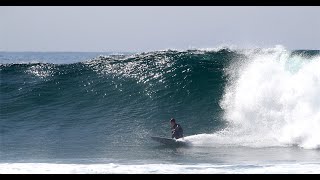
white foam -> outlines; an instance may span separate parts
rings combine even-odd
[[[232,165],[218,164],[191,164],[193,165],[185,164],[116,164],[112,163],[104,164],[64,164],[42,163],[2,163],[0,166],[0,173],[3,174],[171,174],[175,173],[184,174],[207,174],[226,173],[243,174],[266,173],[276,173],[280,174],[293,173],[307,173],[311,174],[320,172],[320,165],[312,163],[298,164],[299,163],[291,164],[262,164],[258,165],[252,164]]]
[[[228,122],[228,127],[222,131],[214,134],[204,134],[187,137],[186,139],[190,141],[195,145],[235,145],[261,147],[272,146],[276,146],[297,145],[301,147],[311,149],[320,147],[320,57],[309,58],[298,56],[290,56],[290,53],[281,46],[277,47],[258,51],[247,51],[246,54],[249,58],[235,63],[229,67],[226,71],[230,78],[220,105],[225,111],[224,119]]]
[[[263,139],[265,145],[277,143],[286,144],[297,144],[302,147],[307,148],[318,148],[320,143],[320,57],[309,59],[297,56],[291,58],[288,52],[281,48],[277,47],[272,53],[264,54],[252,54],[251,57],[243,67],[238,69],[235,67],[231,70],[238,71],[237,75],[226,89],[224,98],[221,104],[226,111],[225,118],[233,126],[232,132],[237,134],[236,138],[242,138],[246,136],[251,139]]]

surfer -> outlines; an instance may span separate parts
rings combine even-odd
[[[183,137],[183,130],[181,126],[179,125],[181,124],[177,124],[174,118],[171,118],[170,121],[172,133],[172,138],[178,139]]]

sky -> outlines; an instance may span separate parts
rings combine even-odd
[[[170,49],[214,48],[228,45],[240,48],[265,47],[273,47],[277,45],[282,45],[288,49],[320,49],[320,7],[296,6],[256,6],[238,6],[213,6],[207,7],[193,6],[164,6],[160,7],[136,6],[104,6],[100,7],[90,6],[70,6],[64,7],[54,6],[19,7],[1,6],[0,11],[0,51],[60,51],[91,52],[137,52]]]

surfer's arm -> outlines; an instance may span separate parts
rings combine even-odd
[[[178,124],[173,130],[173,131],[177,131],[180,127]]]

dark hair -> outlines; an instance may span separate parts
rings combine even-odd
[[[175,120],[176,119],[172,118],[171,117],[170,122],[175,122]]]

